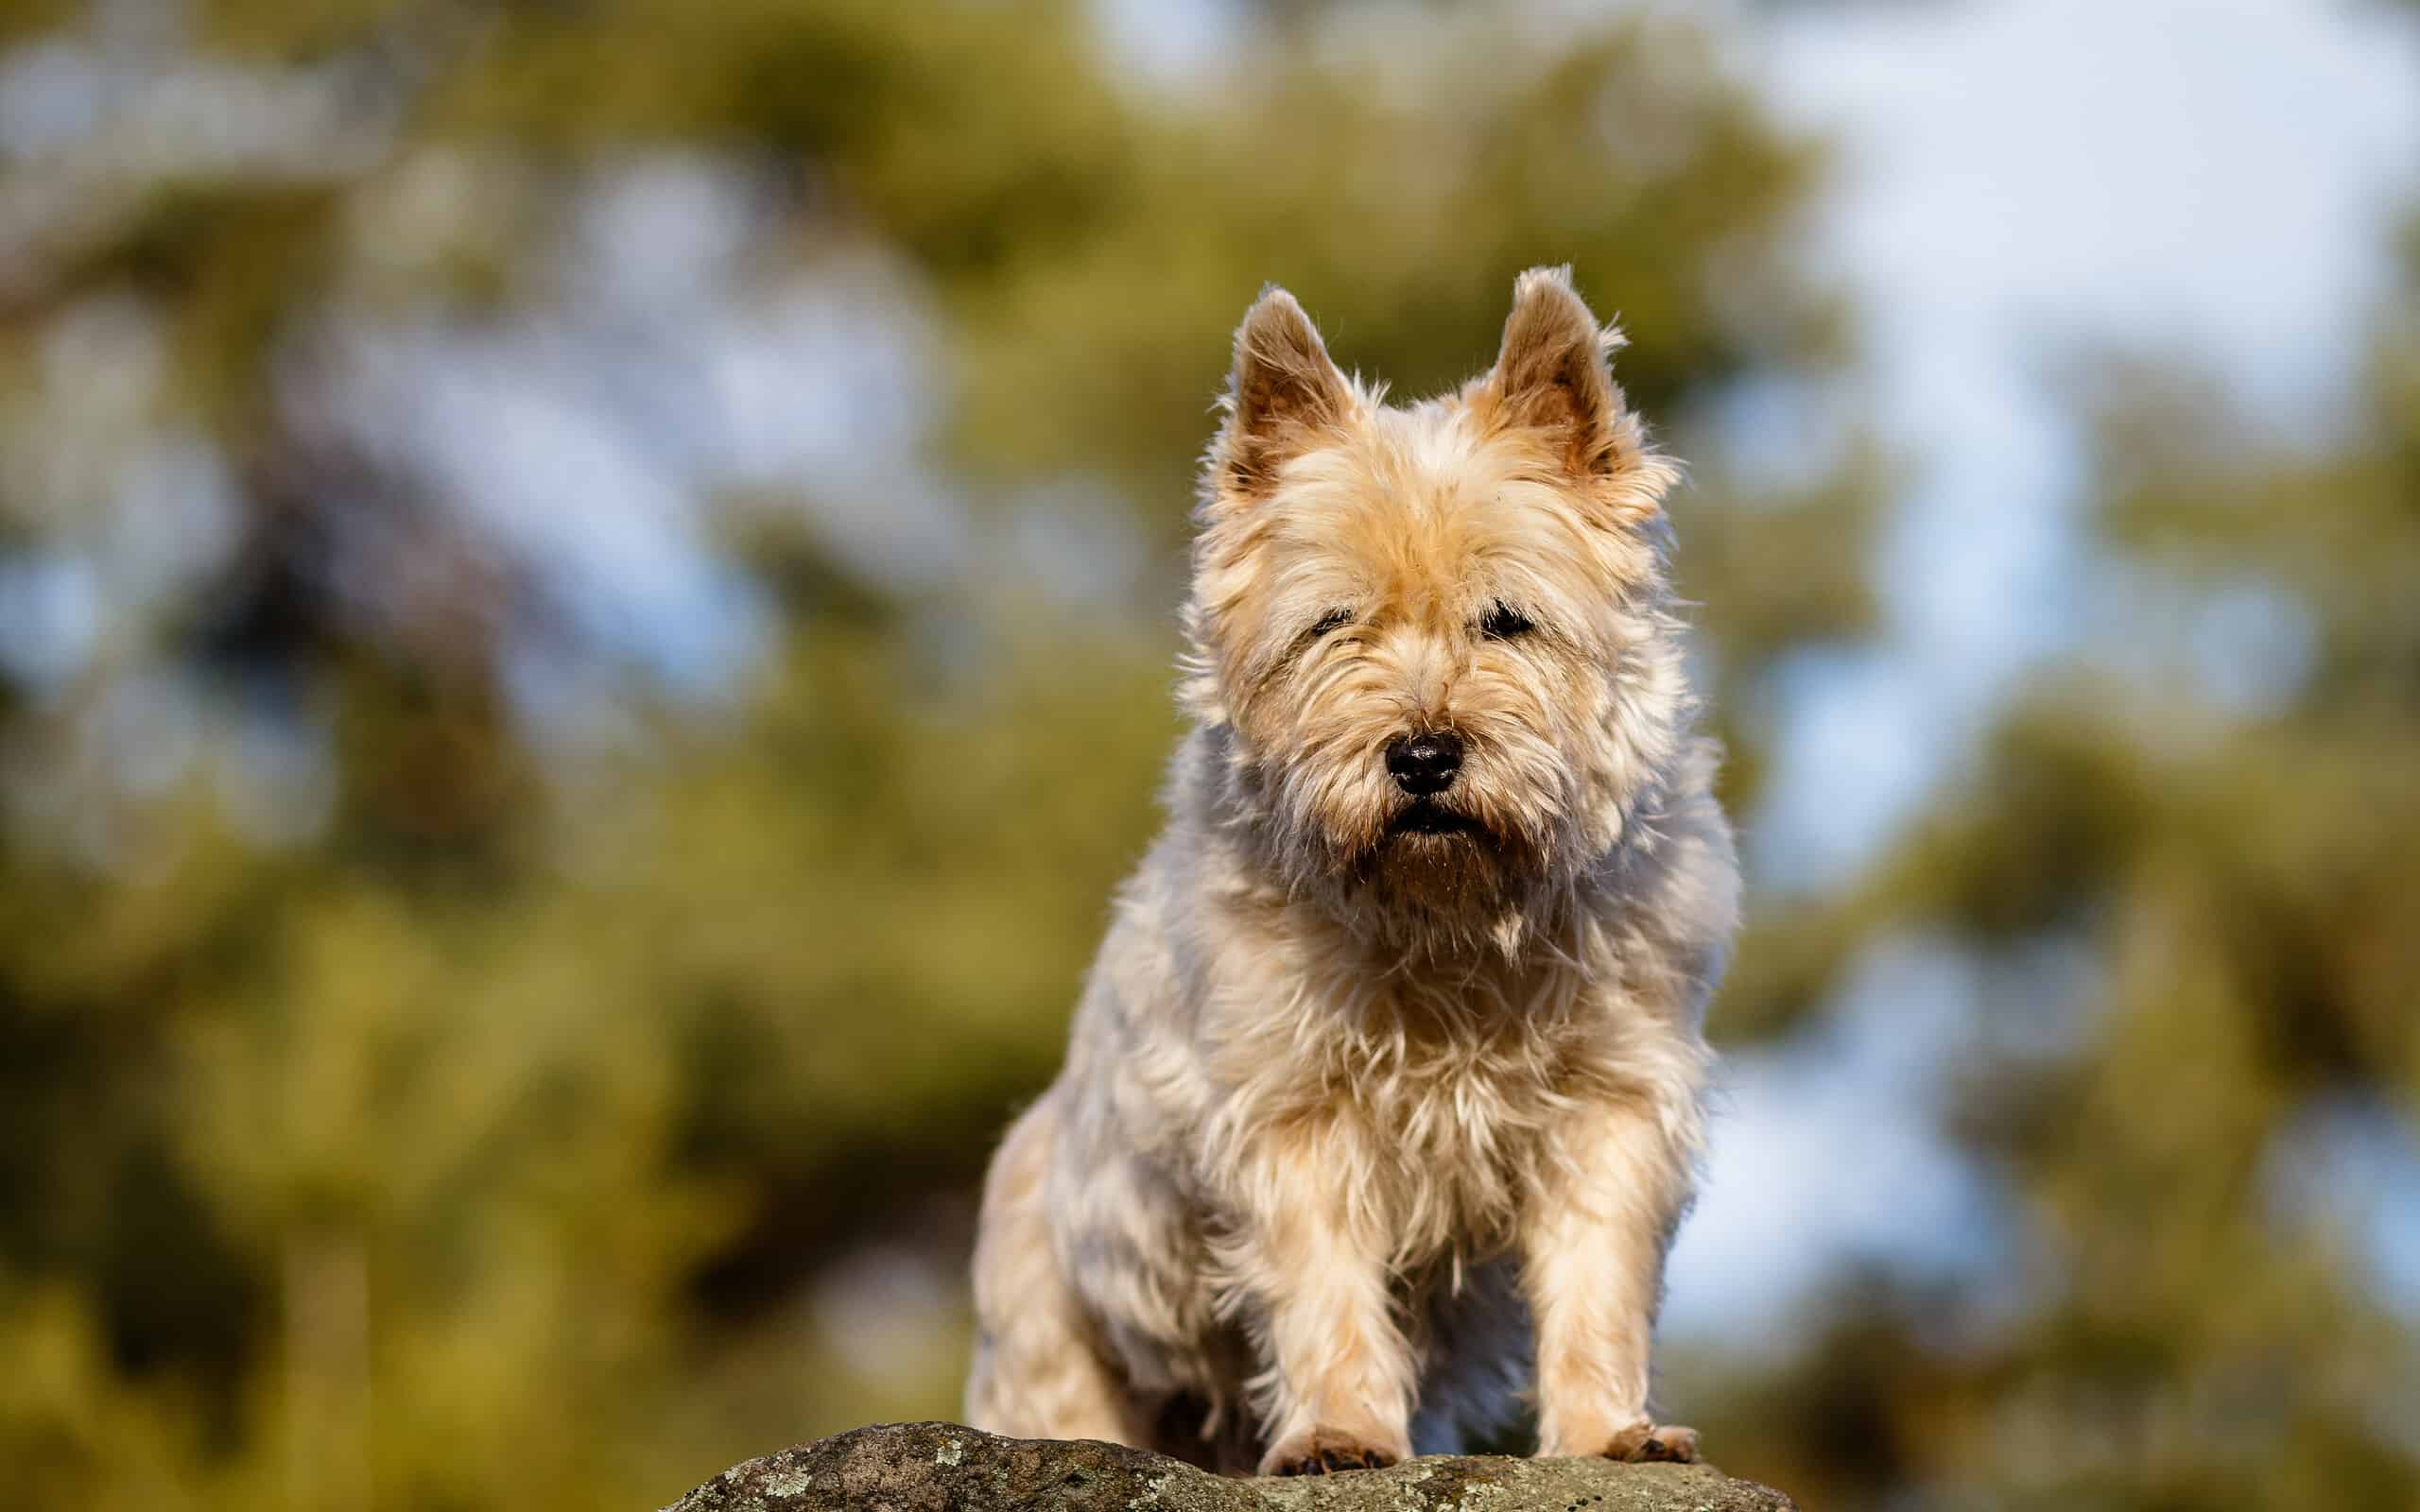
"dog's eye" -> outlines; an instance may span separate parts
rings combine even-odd
[[[1489,639],[1509,640],[1527,634],[1534,628],[1533,623],[1517,610],[1500,601],[1492,606],[1480,622],[1480,629]]]
[[[1345,609],[1335,609],[1326,613],[1310,628],[1310,638],[1316,640],[1348,625],[1352,619],[1352,612]]]

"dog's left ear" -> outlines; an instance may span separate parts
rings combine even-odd
[[[1534,267],[1519,276],[1497,362],[1480,385],[1478,398],[1500,425],[1547,432],[1560,441],[1564,467],[1582,479],[1613,476],[1639,462],[1640,441],[1637,424],[1625,414],[1622,395],[1608,368],[1607,353],[1622,345],[1619,333],[1600,326],[1572,286],[1569,267]]]

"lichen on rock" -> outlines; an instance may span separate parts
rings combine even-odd
[[[1280,1480],[1227,1479],[1145,1451],[1102,1442],[1009,1439],[948,1422],[873,1425],[743,1463],[693,1489],[666,1512],[1795,1512],[1788,1496],[1701,1465],[1627,1464],[1578,1459],[1537,1460],[1494,1456],[1431,1456],[1379,1470]]]

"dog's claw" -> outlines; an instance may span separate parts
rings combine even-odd
[[[1392,1456],[1355,1442],[1323,1442],[1314,1439],[1310,1444],[1292,1449],[1281,1457],[1273,1457],[1273,1462],[1263,1473],[1278,1477],[1319,1475],[1382,1469],[1395,1462]]]
[[[1679,1426],[1644,1423],[1617,1435],[1604,1452],[1604,1457],[1630,1462],[1696,1463],[1698,1457],[1698,1435],[1694,1429]]]
[[[1366,1453],[1354,1453],[1330,1450],[1322,1450],[1306,1458],[1291,1462],[1276,1469],[1275,1475],[1285,1477],[1381,1469],[1389,1462],[1382,1457]]]

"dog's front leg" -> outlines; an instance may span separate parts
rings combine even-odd
[[[1391,1300],[1385,1248],[1366,1212],[1356,1213],[1351,1175],[1357,1164],[1341,1157],[1331,1129],[1328,1138],[1271,1140],[1246,1160],[1246,1205],[1233,1280],[1258,1317],[1266,1354],[1257,1385],[1270,1446],[1260,1463],[1261,1474],[1298,1474],[1381,1467],[1410,1455],[1409,1425],[1416,1366]]]
[[[1690,1429],[1657,1426],[1647,1414],[1651,1341],[1666,1250],[1686,1197],[1697,1128],[1694,1102],[1612,1102],[1583,1110],[1562,1131],[1563,1148],[1546,1165],[1547,1176],[1524,1212],[1521,1228],[1523,1279],[1535,1327],[1541,1454],[1690,1460],[1696,1456],[1696,1434]]]

